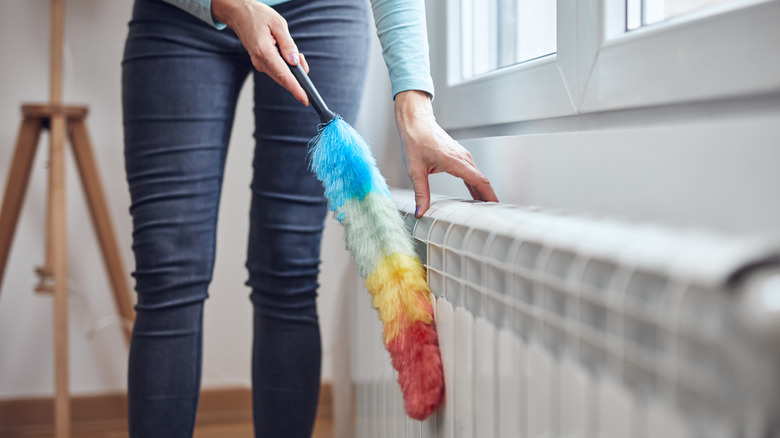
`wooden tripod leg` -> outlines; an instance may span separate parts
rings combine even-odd
[[[83,188],[87,199],[96,233],[100,244],[106,269],[108,273],[112,287],[116,304],[121,317],[126,321],[133,322],[135,316],[115,233],[111,218],[109,213],[103,188],[84,119],[80,118],[71,122],[70,137]],[[131,329],[127,324],[124,329],[128,343],[131,335]]]
[[[37,149],[40,133],[42,129],[42,120],[38,118],[31,118],[25,117],[22,122],[17,140],[6,183],[2,206],[0,210],[0,289],[2,285],[5,270],[24,198],[29,182],[33,160]]]
[[[51,264],[54,284],[54,336],[55,358],[55,437],[60,438],[70,437],[69,363],[68,344],[68,273],[66,207],[65,165],[66,115],[61,113],[52,115],[50,125],[50,156],[49,187],[51,199],[49,212]]]

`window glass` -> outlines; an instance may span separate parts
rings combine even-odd
[[[456,0],[460,2],[461,60],[460,67],[462,79],[468,79],[501,68],[550,54],[556,52],[556,0]]]
[[[626,27],[628,31],[652,24],[699,9],[712,5],[726,3],[734,0],[626,0]]]

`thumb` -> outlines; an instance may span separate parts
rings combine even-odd
[[[430,191],[429,187],[428,174],[424,172],[418,172],[410,175],[415,195],[415,202],[416,206],[415,211],[415,217],[419,219],[428,209],[430,205]]]

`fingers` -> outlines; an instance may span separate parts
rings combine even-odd
[[[308,97],[289,69],[289,65],[298,65],[301,61],[297,47],[290,34],[286,20],[272,8],[260,2],[241,2],[242,8],[238,11],[229,12],[228,3],[238,3],[231,0],[212,0],[212,9],[225,19],[227,24],[235,31],[251,58],[253,66],[259,71],[265,73],[284,88],[291,92],[296,99],[305,105],[309,104]],[[308,70],[308,66],[304,64],[304,69]]]
[[[481,172],[476,165],[470,153],[441,129],[433,119],[425,117],[420,125],[403,121],[399,125],[406,154],[410,178],[414,187],[416,207],[415,217],[419,218],[430,208],[430,193],[428,175],[432,173],[445,172],[462,180],[473,199],[488,202],[499,202],[489,180]],[[412,141],[403,141],[407,139]]]
[[[270,25],[270,30],[278,46],[278,52],[274,46],[274,55],[265,56],[266,72],[271,78],[293,94],[296,99],[308,107],[309,102],[307,95],[303,89],[292,74],[287,64],[296,65],[301,62],[300,56],[297,48],[289,32],[286,21],[279,15],[278,19],[272,21]]]
[[[468,190],[472,198],[473,199],[477,199],[479,195],[478,193],[473,187],[468,184],[464,182],[464,184]]]
[[[490,181],[475,168],[474,170],[473,176],[469,176],[468,178],[462,177],[468,188],[473,199],[488,202],[499,202]]]
[[[309,72],[309,67],[305,57],[303,53],[299,53],[300,62],[303,67],[305,72],[308,74]]]
[[[299,62],[298,50],[296,45],[290,34],[286,20],[278,14],[269,22],[269,27],[273,36],[277,43],[279,52],[281,53],[286,62],[292,65],[297,65]]]
[[[490,182],[479,170],[474,163],[471,161],[462,162],[461,165],[455,166],[447,171],[452,175],[462,179],[474,200],[490,202],[499,202]]]
[[[415,202],[416,206],[415,211],[415,217],[419,219],[427,211],[430,206],[430,192],[427,172],[423,171],[417,171],[411,172],[410,170],[410,176],[415,194]]]
[[[308,97],[303,89],[289,70],[289,68],[279,55],[268,57],[265,66],[266,70],[265,71],[274,81],[292,93],[295,98],[303,104],[307,106],[309,105]]]

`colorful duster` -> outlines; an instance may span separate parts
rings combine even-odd
[[[323,185],[330,208],[345,229],[345,242],[372,297],[373,305],[384,325],[383,338],[394,368],[398,371],[398,381],[402,389],[407,413],[410,417],[421,420],[432,414],[443,400],[444,390],[444,379],[430,292],[421,263],[414,251],[411,239],[393,203],[385,180],[377,169],[375,160],[366,141],[347,123],[329,109],[300,65],[289,66],[293,74],[306,92],[322,123],[318,135],[310,143],[311,168]]]
[[[444,384],[441,359],[435,327],[431,295],[421,263],[414,251],[411,239],[391,198],[386,182],[378,170],[374,158],[366,141],[348,124],[339,117],[335,117],[321,128],[319,135],[310,143],[311,166],[318,179],[323,182],[330,209],[344,227],[346,246],[351,253],[372,298],[373,305],[384,325],[383,338],[394,368],[398,371],[398,380],[403,393],[406,411],[410,417],[422,420],[434,411],[443,399]]]

